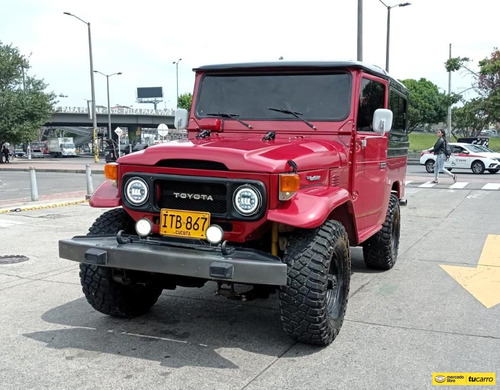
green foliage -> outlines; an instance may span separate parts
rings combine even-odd
[[[428,149],[434,145],[437,139],[436,133],[424,133],[414,132],[409,135],[409,144],[410,142],[409,150],[415,152],[419,152],[425,149]],[[498,138],[489,138],[489,148],[497,152],[500,152],[500,137]],[[446,139],[452,142],[456,142],[456,139],[452,139],[454,138],[447,135]]]
[[[472,87],[481,96],[465,103],[464,107],[453,110],[456,117],[452,117],[456,131],[465,136],[475,136],[484,128],[496,123],[500,123],[500,51],[495,47],[493,51],[489,57],[479,61],[479,72],[475,72],[465,65],[471,60],[465,57],[463,58],[459,57],[450,59],[445,63],[446,71],[456,71],[462,69],[468,72],[474,79]]]
[[[452,119],[453,133],[462,137],[473,137],[479,135],[482,129],[487,128],[490,120],[487,114],[487,110],[488,102],[482,98],[477,98],[467,102],[464,106],[452,109]]]
[[[459,96],[454,94],[450,95],[440,92],[437,86],[424,78],[417,80],[412,79],[402,80],[402,83],[409,89],[410,93],[408,109],[408,123],[409,133],[418,128],[423,128],[429,125],[440,123],[446,120],[447,112],[449,106],[459,101]]]
[[[458,57],[454,58],[451,58],[445,62],[445,67],[447,72],[452,72],[457,71],[464,67],[469,61],[470,63],[470,59],[466,57]]]
[[[185,93],[181,95],[180,95],[178,99],[178,106],[179,108],[183,108],[189,111],[190,111],[192,102],[192,94],[190,93]]]
[[[37,138],[40,127],[50,118],[55,100],[55,94],[43,92],[47,86],[43,81],[27,75],[29,64],[28,60],[20,54],[19,50],[9,45],[4,45],[0,40],[0,145],[6,142],[13,144],[29,142]]]

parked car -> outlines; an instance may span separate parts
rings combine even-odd
[[[14,154],[14,156],[18,158],[22,158],[26,157],[26,153],[21,149],[15,149]]]
[[[445,162],[445,168],[450,169],[471,169],[474,174],[481,174],[487,169],[490,173],[497,173],[500,169],[500,154],[496,153],[485,147],[480,145],[461,143],[449,143],[452,149],[452,154],[449,159]],[[429,152],[429,150],[423,150],[420,159],[420,164],[425,166],[427,172],[432,173],[434,172],[435,155]]]
[[[31,158],[43,158],[44,156],[43,152],[39,149],[34,149],[32,150],[31,151]]]

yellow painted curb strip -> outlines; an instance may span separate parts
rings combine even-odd
[[[54,208],[67,206],[79,204],[88,202],[88,200],[84,199],[85,200],[70,201],[66,202],[49,204],[33,206],[28,206],[14,207],[10,209],[0,209],[0,214],[28,211],[40,209]]]

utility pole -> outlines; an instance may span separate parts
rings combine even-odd
[[[451,136],[451,103],[448,107],[447,118],[447,124],[448,136]],[[451,70],[447,73],[449,73],[448,78],[448,95],[450,98],[451,94]],[[449,47],[449,59],[451,59],[451,49],[452,45],[450,42]]]
[[[357,18],[358,22],[357,27],[358,27],[357,32],[357,60],[362,62],[363,58],[363,0],[358,0],[358,13]]]

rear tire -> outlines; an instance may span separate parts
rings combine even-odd
[[[434,173],[434,169],[435,161],[433,160],[427,160],[425,164],[426,171],[429,173]]]
[[[280,312],[284,331],[293,338],[304,343],[325,346],[330,344],[340,331],[344,318],[348,299],[351,265],[348,239],[344,227],[338,221],[327,221],[321,226],[313,230],[300,230],[291,236],[284,257],[284,261],[288,267],[287,285],[280,288]]]
[[[102,313],[116,317],[127,318],[139,316],[145,313],[155,304],[162,292],[162,288],[157,285],[150,283],[143,283],[139,284],[131,282],[128,284],[123,284],[116,281],[113,277],[114,268],[112,268],[80,263],[80,279],[83,292],[87,300],[94,309]],[[127,213],[122,209],[113,209],[106,212],[96,220],[89,230],[89,235],[106,235],[115,234],[122,230],[132,233],[133,221]]]
[[[400,229],[400,210],[398,197],[391,193],[386,219],[380,231],[366,241],[363,245],[363,252],[365,264],[370,268],[384,270],[392,269],[397,260],[399,247]]]

